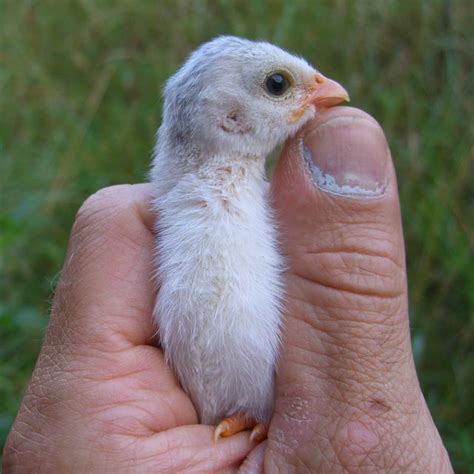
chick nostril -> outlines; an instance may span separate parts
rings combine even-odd
[[[315,76],[315,80],[317,84],[321,84],[324,83],[324,76],[322,74],[318,73]]]

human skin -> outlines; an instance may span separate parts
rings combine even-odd
[[[155,331],[150,320],[156,293],[152,280],[154,216],[150,213],[150,185],[117,186],[101,190],[84,203],[76,218],[42,350],[4,450],[3,473],[42,472],[48,473],[197,472],[260,472],[306,472],[329,473],[397,472],[452,473],[449,458],[428,410],[417,379],[410,342],[404,246],[395,173],[383,132],[375,120],[360,110],[338,106],[319,115],[299,135],[288,142],[276,168],[271,190],[287,265],[284,337],[276,384],[276,401],[267,441],[257,446],[249,442],[248,431],[213,443],[213,427],[199,425],[194,407],[165,363],[162,351],[153,345]],[[318,168],[337,177],[336,181],[371,189],[376,181],[384,184],[373,196],[333,194],[321,181],[318,188],[303,157],[302,142],[310,150]]]

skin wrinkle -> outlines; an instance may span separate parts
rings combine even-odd
[[[306,288],[306,292],[303,292],[302,297],[314,299],[318,298],[319,304],[310,300],[311,310],[304,316],[302,310],[298,319],[305,318],[313,319],[316,328],[325,328],[316,324],[332,325],[341,324],[352,321],[363,324],[370,324],[370,328],[378,328],[385,327],[395,329],[399,329],[404,328],[404,334],[408,329],[408,325],[403,320],[402,310],[406,303],[397,299],[394,300],[382,298],[374,298],[374,302],[370,308],[367,307],[368,300],[367,297],[356,294],[341,292],[336,289],[317,286],[317,288],[324,291],[319,291],[319,295],[310,292],[310,288]],[[359,314],[358,318],[350,317],[351,313]]]
[[[133,367],[123,372],[115,373],[104,376],[105,375],[97,372],[97,368],[93,364],[89,365],[86,365],[86,367],[95,367],[94,371],[92,371],[88,368],[83,370],[84,371],[79,372],[81,380],[84,380],[92,383],[92,385],[97,384],[101,385],[105,383],[113,381],[117,381],[121,379],[126,379],[132,375],[137,376],[148,371],[151,367],[143,367],[140,369]],[[98,361],[103,358],[103,355],[99,355],[98,357],[91,357],[91,362]],[[115,358],[110,358],[110,363],[115,362]],[[89,359],[89,357],[86,358],[82,357],[84,362],[84,359]]]
[[[395,469],[402,470],[402,472],[406,471],[412,463],[411,461],[405,458],[410,455],[410,453],[404,452],[403,449],[402,443],[399,436],[397,436],[397,431],[393,432],[387,429],[382,435],[382,441],[389,436],[390,442],[390,450],[384,451],[381,457],[383,462],[383,466],[390,470]],[[411,456],[414,457],[416,463],[416,453],[411,450]],[[410,448],[414,444],[410,443]],[[422,472],[431,472],[429,471],[419,471]],[[404,425],[403,427],[404,431],[406,428]],[[409,435],[411,434],[406,432],[404,433]]]
[[[85,364],[88,366],[90,366],[90,364]]]
[[[381,382],[385,378],[379,373],[382,371],[394,378],[401,375],[406,368],[404,364],[400,364],[398,361],[394,364],[388,364],[383,361],[368,362],[368,358],[364,361],[363,357],[356,361],[352,357],[354,356],[353,351],[349,351],[349,352],[340,358],[347,358],[346,363],[340,361],[337,365],[332,363],[331,370],[334,374],[334,380],[337,381],[337,379],[343,376],[347,379],[351,380],[357,384],[363,384],[368,385]],[[393,391],[397,389],[397,386],[392,386]]]
[[[360,371],[347,369],[342,371],[333,366],[329,365],[327,372],[320,366],[316,367],[319,375],[314,377],[322,387],[322,382],[327,381],[326,385],[331,387],[328,391],[333,394],[335,400],[342,402],[344,401],[345,405],[354,406],[355,402],[366,413],[367,400],[372,400],[372,393],[376,392],[380,394],[384,393],[384,401],[392,406],[400,405],[400,410],[407,415],[410,411],[411,403],[403,404],[393,388],[389,388],[383,380],[378,380],[369,375],[362,377]],[[335,394],[340,390],[341,396],[338,400]]]
[[[183,422],[181,413],[177,413],[175,408],[167,401],[167,397],[172,397],[174,405],[178,399],[183,397],[182,392],[177,390],[170,389],[166,391],[156,390],[154,392],[155,403],[151,403],[154,411],[150,412],[153,416],[140,417],[139,425],[144,427],[148,430],[150,434],[164,430],[171,426],[180,426]],[[116,406],[122,406],[125,402],[128,407],[133,406],[134,403],[147,401],[147,403],[151,400],[145,393],[152,393],[147,390],[143,394],[143,389],[139,389],[142,396],[134,401],[129,399],[123,400],[118,400],[105,407],[101,404],[101,411],[105,410],[105,415]],[[158,414],[163,412],[166,413],[166,417],[162,416],[158,423]],[[96,415],[100,413],[91,413],[91,415]],[[133,417],[137,416],[136,412]],[[141,436],[145,436],[144,432]],[[106,422],[105,429],[108,422]],[[112,390],[110,393],[114,393]]]
[[[360,440],[349,435],[350,428],[356,424],[361,428],[372,435],[373,440],[372,445],[368,450],[364,449],[366,456],[377,447],[379,446],[379,439],[377,435],[368,429],[360,422],[342,422],[342,418],[341,421],[335,429],[334,434],[331,438],[331,442],[334,447],[334,451],[339,461],[340,466],[347,470],[349,473],[354,465],[355,458],[360,447]],[[357,467],[361,467],[361,463],[357,461]]]
[[[368,230],[376,234],[383,233],[390,237],[394,229],[399,236],[399,226],[401,223],[398,218],[393,220],[394,214],[393,209],[387,216],[386,203],[384,202],[371,203],[357,201],[351,202],[351,207],[344,206],[345,203],[335,203],[334,199],[330,200],[327,195],[322,195],[312,187],[311,192],[312,198],[319,201],[323,200],[325,205],[317,208],[311,217],[321,226],[318,230],[318,237],[321,237],[322,242],[331,242],[330,238],[335,235],[343,238],[350,237],[352,232],[364,233]],[[293,216],[294,219],[306,223],[312,221],[307,216]],[[303,236],[312,236],[311,229],[300,229],[304,232]],[[294,226],[289,226],[284,228],[291,233],[295,231]],[[351,229],[351,232],[346,236],[344,232],[345,229]],[[303,242],[307,239],[302,238]]]
[[[370,361],[377,358],[372,356],[365,351],[359,350],[357,345],[353,347],[341,349],[341,344],[337,341],[333,341],[333,346],[337,348],[337,352],[331,359],[338,359],[337,363],[333,362],[329,369],[334,370],[347,370],[349,374],[353,372],[357,378],[360,378],[360,374],[368,373],[372,374],[384,369],[392,372],[401,365],[397,362],[396,364],[387,364],[380,360],[376,360]],[[326,344],[326,352],[328,349],[328,344]]]
[[[84,323],[68,309],[73,306],[76,312],[83,313],[85,308],[88,306],[87,295],[88,286],[84,286],[78,277],[74,285],[67,286],[63,288],[61,282],[58,286],[58,291],[60,295],[55,301],[52,309],[49,327],[52,333],[51,337],[46,336],[46,342],[57,339],[63,343],[72,344],[85,342],[80,340],[80,331],[76,332]],[[86,293],[82,298],[78,297],[77,292],[78,287]],[[61,321],[67,321],[66,325],[58,323],[59,317],[56,315],[60,315]]]
[[[330,377],[334,376],[333,371],[340,367],[349,366],[349,372],[354,371],[359,376],[361,368],[367,373],[377,374],[381,370],[384,372],[389,369],[392,374],[398,372],[398,368],[404,368],[407,359],[396,358],[396,360],[387,362],[385,357],[377,361],[375,357],[370,357],[365,353],[359,358],[357,356],[357,349],[352,348],[345,350],[345,354],[341,350],[340,345],[335,341],[323,341],[321,338],[322,348],[318,350],[317,346],[313,345],[306,349],[301,346],[293,349],[300,359],[305,352],[309,355],[319,352],[319,357],[317,365],[309,365],[313,369],[317,368],[319,372],[325,368],[329,373]],[[320,363],[325,360],[321,357],[326,355],[328,363],[324,364]],[[332,345],[336,350],[329,351]],[[359,359],[356,363],[353,359]],[[305,363],[308,366],[309,360]],[[296,362],[292,358],[291,362]],[[338,361],[336,366],[334,363]]]
[[[167,449],[163,450],[168,459],[168,466],[169,464],[169,460],[173,460],[176,456],[173,454],[175,453],[179,454],[179,450],[187,447],[189,441],[185,438],[183,438],[178,435],[183,432],[181,428],[176,428],[168,432],[156,435],[160,437],[164,436],[169,440]],[[240,456],[237,460],[235,455],[231,458],[225,455],[222,451],[219,456],[218,452],[214,455],[217,456],[215,460],[221,463],[215,466],[215,462],[212,464],[217,473],[224,467],[228,467],[234,463],[242,460],[244,456]],[[206,450],[197,452],[200,457],[204,459],[204,465],[195,466],[195,462],[189,463],[185,461],[184,466],[191,464],[197,471],[195,472],[209,472],[211,459],[210,459],[209,455],[206,455]],[[175,473],[179,465],[175,464],[170,467],[171,471],[165,471],[168,472]],[[245,434],[237,435],[242,439],[248,439]],[[212,437],[208,429],[206,429],[206,436]],[[179,471],[182,472],[190,472],[188,471]],[[180,467],[180,469],[184,469],[184,467]],[[161,468],[159,472],[163,472]]]
[[[392,300],[397,298],[403,296],[402,291],[397,289],[396,290],[392,289],[382,290],[383,286],[379,289],[371,289],[371,287],[367,285],[361,286],[353,285],[349,284],[350,278],[348,278],[348,283],[344,284],[343,282],[339,283],[335,277],[335,275],[331,275],[325,282],[320,278],[316,281],[313,276],[309,274],[305,275],[304,272],[298,272],[300,273],[292,275],[306,281],[326,291],[337,292],[341,296],[348,296],[349,301],[354,297],[358,297],[370,300],[372,298],[379,298],[382,300]]]
[[[27,449],[27,455],[34,452],[34,445],[41,447],[47,437],[42,433],[35,430],[35,426],[32,424],[19,419],[18,428],[13,430],[14,439],[16,440],[17,446],[13,445],[13,449],[16,454],[22,453],[22,450],[20,448]],[[28,459],[26,456],[24,459]],[[47,420],[44,421],[47,423]]]
[[[322,201],[321,206],[317,209],[318,215],[313,217],[323,224],[321,237],[324,237],[326,229],[335,233],[339,233],[345,228],[357,228],[362,231],[372,224],[378,223],[382,226],[392,226],[379,210],[384,207],[387,196],[378,197],[373,200],[359,200],[341,196],[337,199],[315,188],[311,181],[309,193],[313,195],[318,201]],[[303,218],[308,219],[308,215]]]
[[[388,242],[394,245],[394,249],[399,249],[397,242],[393,240],[393,235],[399,235],[398,228],[391,222],[387,220],[387,216],[375,218],[372,214],[366,215],[366,210],[354,207],[353,211],[354,215],[348,215],[349,210],[345,210],[343,215],[339,216],[337,220],[333,222],[334,217],[330,212],[327,218],[329,220],[324,219],[319,214],[318,221],[322,227],[318,229],[318,236],[322,239],[318,242],[318,246],[323,243],[327,242],[329,247],[334,238],[337,240],[348,241],[354,240],[359,245],[364,245],[363,241],[359,240],[362,236],[369,242],[372,240],[381,242],[384,244]],[[314,243],[310,237],[309,243]],[[310,232],[307,236],[311,237]],[[305,242],[306,238],[301,240]],[[376,207],[381,207],[380,204]]]
[[[29,400],[33,411],[42,418],[43,423],[47,420],[53,420],[55,416],[60,420],[66,418],[65,415],[71,416],[70,415],[76,412],[79,421],[84,415],[77,409],[75,409],[76,402],[78,399],[75,394],[74,397],[69,391],[70,386],[77,388],[77,395],[87,395],[86,390],[80,388],[73,384],[70,385],[66,384],[56,384],[51,386],[54,390],[49,390],[41,397],[37,397],[32,393]],[[44,403],[47,397],[54,399],[53,403],[48,402]],[[52,425],[51,421],[47,424]]]
[[[135,245],[137,244],[133,241],[135,240],[139,240],[137,239],[132,240],[134,239],[130,240],[129,241],[128,243],[130,243],[130,241],[135,243],[133,244]],[[102,308],[98,308],[98,312],[100,313],[101,309]],[[151,245],[151,238],[150,240],[150,247]],[[84,302],[81,303],[84,304]],[[87,295],[87,290],[86,293]],[[83,207],[85,207],[84,205]],[[116,216],[115,217],[116,219]],[[128,217],[127,218],[128,220]],[[147,232],[148,234],[148,231]],[[89,244],[90,246],[90,243]],[[129,308],[128,309],[129,311]]]
[[[150,230],[150,226],[152,219],[150,212],[144,210],[144,206],[139,204],[135,201],[123,203],[121,202],[117,203],[114,198],[122,186],[118,186],[99,191],[87,199],[78,212],[73,230],[73,232],[76,237],[73,242],[79,241],[79,249],[86,248],[90,251],[89,247],[91,244],[90,238],[97,238],[99,243],[103,242],[106,247],[109,236],[113,239],[114,244],[124,245],[126,248],[130,245],[139,249],[143,248],[143,234],[140,230],[147,229],[150,239],[150,246],[153,246],[153,236]],[[138,208],[140,219],[135,222],[140,225],[136,230],[134,226],[130,226],[130,215],[137,215],[131,211]],[[83,233],[93,236],[83,241],[82,236]],[[88,259],[93,260],[89,255]],[[112,208],[113,212],[109,212]]]
[[[314,316],[314,326],[320,329],[330,325],[352,323],[361,328],[368,325],[367,329],[374,328],[374,331],[383,331],[384,328],[394,330],[404,328],[403,333],[399,335],[407,338],[408,325],[403,320],[401,313],[406,302],[397,299],[390,301],[380,298],[374,301],[372,308],[367,308],[367,298],[345,293],[339,293],[335,290],[320,292],[319,298],[321,306],[313,308],[311,312]],[[337,298],[335,305],[331,304],[330,297]]]
[[[371,380],[368,384],[355,377],[349,379],[350,371],[345,376],[335,375],[332,376],[327,373],[323,372],[316,379],[321,390],[327,390],[331,395],[331,401],[340,403],[342,412],[346,412],[348,406],[358,410],[362,413],[371,415],[372,411],[371,404],[373,401],[373,393],[378,393],[377,397],[380,400],[382,396],[386,406],[395,406],[400,405],[404,414],[410,413],[411,403],[406,404],[406,410],[399,397],[393,396],[382,381]],[[296,382],[301,391],[306,396],[314,392],[303,388],[302,383]],[[389,408],[382,412],[377,411],[377,416],[387,413],[392,410]],[[393,412],[390,417],[397,416]],[[287,382],[288,385],[295,382]],[[324,397],[322,395],[317,398]]]
[[[183,423],[180,417],[167,403],[164,399],[161,394],[159,396],[145,391],[142,397],[133,400],[129,400],[120,408],[132,408],[136,414],[134,418],[123,416],[124,423],[122,426],[117,424],[118,416],[115,416],[114,407],[104,408],[104,413],[106,416],[103,423],[103,429],[110,429],[111,425],[115,427],[115,434],[145,439],[159,431],[171,426],[178,426]],[[166,415],[161,421],[157,422],[156,406],[169,408]],[[142,406],[145,399],[151,405],[148,409]],[[146,397],[146,393],[150,393],[150,397]],[[143,393],[142,389],[139,393]],[[120,432],[117,428],[121,428]]]
[[[371,327],[378,325],[389,328],[396,328],[400,323],[394,320],[392,311],[373,310],[364,308],[364,313],[369,314],[373,314],[376,316],[383,316],[376,321],[372,318],[368,321],[364,321],[359,318],[348,318],[347,315],[353,312],[356,314],[360,314],[360,308],[347,308],[346,305],[340,305],[334,304],[331,300],[331,305],[325,304],[325,307],[321,306],[316,307],[315,304],[310,303],[304,295],[298,295],[293,288],[289,288],[287,295],[287,300],[292,301],[295,305],[308,307],[307,311],[301,311],[301,313],[309,312],[313,312],[315,316],[313,319],[315,323],[320,322],[325,322],[333,320],[332,312],[335,311],[340,314],[344,313],[346,316],[338,319],[347,323],[351,321],[360,325],[368,324]],[[403,311],[401,307],[399,311]]]
[[[305,264],[307,256],[330,254],[335,255],[339,252],[346,254],[358,254],[366,258],[370,261],[372,257],[377,257],[391,261],[393,265],[399,268],[405,268],[404,259],[404,254],[393,239],[394,231],[372,232],[366,228],[362,233],[359,226],[358,228],[351,226],[345,229],[338,227],[338,232],[343,232],[343,235],[338,235],[336,231],[327,231],[327,237],[324,237],[324,229],[318,230],[318,240],[314,241],[314,236],[310,233],[306,239],[304,233],[298,236],[298,242],[291,246],[292,265]],[[283,237],[287,243],[295,237],[288,235]]]
[[[356,327],[360,322],[362,329],[365,325],[372,335],[377,330],[386,336],[392,334],[393,338],[401,337],[402,342],[409,337],[408,328],[408,324],[399,316],[393,314],[388,318],[382,316],[373,321],[373,311],[365,312],[365,308],[361,305],[355,305],[356,307],[347,309],[347,313],[343,310],[346,299],[339,298],[341,303],[334,307],[326,305],[323,300],[320,307],[311,304],[307,311],[299,302],[297,306],[293,306],[299,315],[296,319],[299,321],[305,321],[313,331],[326,333],[333,328],[344,331],[353,323]],[[401,311],[399,304],[393,303],[389,308],[396,311]],[[347,317],[352,311],[359,314],[359,319]],[[395,332],[396,329],[403,329],[400,334]],[[376,337],[375,342],[380,343],[380,337]]]
[[[359,446],[359,439],[348,437],[344,430],[347,430],[350,424],[355,422],[350,422],[336,433],[333,442],[336,447],[335,450],[338,456],[340,463],[346,467],[351,472],[353,472],[351,468],[360,468],[363,466],[364,458],[361,460],[357,460],[354,455]],[[379,466],[381,470],[389,464],[386,459],[387,453],[383,448],[383,440],[386,435],[392,436],[392,430],[396,433],[398,428],[393,430],[392,424],[379,424],[377,427],[377,434],[371,430],[368,430],[376,436],[377,442],[367,454],[371,453],[373,457],[371,457],[373,466]],[[397,459],[397,456],[393,456],[392,452],[393,459]],[[402,458],[398,457],[399,461]],[[355,423],[361,423],[360,421]]]
[[[404,423],[402,427],[394,427],[394,421],[398,426],[398,420],[406,421],[401,415],[398,419],[391,417],[390,422],[386,423],[382,423],[378,422],[376,426],[378,426],[377,431],[382,429],[382,432],[378,434],[382,442],[384,437],[388,432],[391,440],[394,433],[402,433],[406,432],[407,427]],[[336,444],[340,443],[343,447],[348,445],[345,439],[339,440],[335,437],[335,442]],[[392,459],[400,459],[400,457],[393,456]],[[361,419],[360,415],[355,417],[355,419]],[[344,413],[339,416],[344,417]],[[387,454],[384,450],[382,454]],[[387,462],[382,465],[387,465]],[[384,445],[383,441],[381,444]],[[377,419],[373,421],[378,421]],[[357,465],[360,467],[360,464]]]
[[[390,326],[386,327],[382,326],[375,327],[368,322],[365,327],[360,327],[358,320],[353,323],[351,328],[352,321],[345,319],[343,320],[330,320],[323,322],[319,325],[319,337],[321,342],[328,342],[336,343],[341,342],[343,347],[347,346],[346,350],[356,351],[360,355],[372,358],[376,356],[378,357],[383,355],[382,346],[383,342],[387,341],[387,338],[394,338],[398,341],[398,336],[393,334],[393,330]],[[405,337],[401,337],[400,342],[403,343],[408,340],[408,335]],[[399,345],[393,345],[393,351],[399,351]],[[373,337],[367,336],[366,332],[370,330]],[[325,340],[324,337],[325,333],[330,336]],[[357,337],[364,332],[365,329],[365,336]],[[400,361],[400,357],[396,357],[395,361]],[[385,349],[390,348],[385,342]],[[343,355],[339,351],[337,355]],[[358,348],[363,347],[363,349]]]
[[[65,353],[68,355],[78,355],[84,348],[90,345],[93,350],[95,345],[103,353],[111,347],[115,351],[125,349],[130,347],[130,341],[119,334],[110,332],[105,333],[101,330],[102,324],[100,319],[96,320],[94,328],[93,329],[78,318],[72,322],[70,327],[66,330],[62,331],[60,326],[55,323],[51,327],[52,332],[57,336],[60,341],[58,353],[63,353],[63,347],[68,347]],[[89,305],[90,311],[81,310],[78,307],[78,313],[86,314],[91,317],[94,314],[101,316],[100,307],[93,308]],[[52,316],[53,318],[56,311],[53,311]]]
[[[122,235],[122,240],[118,243],[124,247],[122,251],[126,251],[131,247],[135,247],[140,250],[144,248],[143,236],[137,236],[134,238],[120,231],[112,232],[103,230],[103,223],[94,223],[92,224],[85,224],[86,228],[80,228],[78,236],[79,243],[72,242],[73,247],[82,267],[76,275],[89,268],[87,267],[96,265],[97,258],[103,251],[108,249],[111,243],[115,241],[118,236]],[[81,239],[81,233],[91,231],[86,229],[88,225],[96,227],[94,230],[95,239]],[[105,270],[109,276],[116,278],[116,272],[106,268]],[[74,279],[77,285],[78,280]],[[151,248],[151,238],[149,245]],[[141,238],[142,242],[138,243]]]
[[[99,318],[96,322],[97,325],[94,331],[89,327],[78,321],[75,328],[77,332],[68,331],[62,336],[63,340],[59,343],[51,342],[47,343],[56,346],[58,354],[63,351],[62,347],[66,345],[71,348],[65,353],[75,357],[79,355],[86,355],[89,350],[91,353],[101,355],[105,353],[118,353],[127,350],[135,345],[130,339],[130,335],[126,337],[118,331],[111,333],[106,337],[99,329],[104,326]],[[101,313],[97,313],[99,317]]]
[[[31,405],[31,411],[35,411],[35,413],[41,416],[43,420],[47,420],[49,415],[57,410],[59,405],[64,404],[66,400],[63,400],[57,396],[56,397],[49,393],[42,393],[44,394],[35,393],[35,389],[37,391],[39,387],[32,387],[32,392],[30,396],[29,401]]]
[[[322,252],[314,251],[309,253],[304,259],[299,259],[294,262],[292,267],[297,273],[301,273],[305,267],[307,269],[313,269],[315,279],[321,269],[317,267],[325,266],[328,270],[328,278],[334,275],[339,269],[344,272],[349,277],[357,276],[356,271],[363,269],[370,272],[377,278],[395,274],[404,266],[392,258],[388,258],[384,255],[374,254],[373,245],[371,250],[368,254],[360,247],[352,250],[348,249],[339,253],[340,247],[337,252],[326,251]],[[400,286],[404,288],[404,279],[400,279]],[[339,281],[336,277],[335,281]]]
[[[319,242],[317,246],[311,245],[307,242],[296,245],[289,257],[291,257],[292,263],[292,267],[306,264],[306,258],[312,257],[316,258],[339,254],[345,255],[356,255],[358,254],[362,257],[366,257],[369,261],[373,258],[379,258],[391,263],[395,268],[405,270],[405,264],[404,259],[402,255],[394,257],[392,243],[387,239],[371,239],[370,245],[361,246],[360,240],[364,240],[365,236],[351,236],[351,238],[340,243],[335,239],[327,246]]]
[[[75,275],[74,284],[82,283],[76,279],[96,263],[104,250],[106,250],[113,241],[113,234],[107,235],[102,231],[103,225],[98,221],[93,220],[89,221],[84,217],[76,226],[78,227],[76,237],[71,240],[70,247],[74,250],[75,256]]]
[[[294,347],[294,350],[305,351],[310,355],[314,353],[318,353],[320,357],[318,359],[318,368],[322,369],[321,360],[321,356],[326,355],[331,358],[337,360],[334,358],[340,359],[344,354],[341,349],[340,345],[335,338],[331,336],[325,340],[324,336],[325,332],[320,332],[317,336],[319,345],[310,344],[309,348],[305,348],[300,345],[298,347]],[[354,348],[350,348],[346,349],[347,357],[349,361],[354,359],[354,351],[357,355],[357,344]],[[397,357],[395,361],[390,361],[390,366],[400,366],[402,361]],[[373,358],[364,353],[361,362],[361,364],[368,361]],[[385,358],[378,362],[381,363],[385,366],[387,365]],[[343,365],[347,365],[347,361],[343,359],[341,363]],[[330,346],[334,347],[333,353],[329,352]],[[356,370],[351,365],[350,370]],[[372,368],[369,362],[369,368]],[[307,341],[311,341],[310,337]],[[321,349],[317,348],[321,345]],[[332,367],[334,368],[334,362]]]
[[[356,390],[361,387],[351,387],[347,392],[339,389],[339,385],[335,385],[336,389],[334,395],[330,400],[334,411],[340,418],[347,420],[361,420],[366,419],[380,424],[396,422],[402,418],[404,414],[399,410],[393,412],[389,409],[381,413],[374,414],[366,402],[369,390],[366,386],[364,390]],[[394,399],[390,401],[393,406],[397,406],[400,400]]]
[[[320,434],[315,429],[316,425],[320,427],[326,425],[322,422],[323,418],[320,416],[318,420],[313,420],[314,425],[308,425],[307,428],[311,430],[312,434],[310,438],[313,445],[321,448],[320,454],[322,453],[323,458],[327,457],[328,464],[332,464],[330,461],[333,456],[331,444],[329,442],[329,434],[324,435]],[[291,464],[297,468],[302,465],[311,470],[308,472],[314,472],[315,468],[313,466],[314,462],[320,462],[317,465],[316,472],[320,472],[319,468],[324,466],[323,460],[319,456],[315,459],[313,456],[310,460],[310,464],[306,464],[305,459],[306,455],[298,455],[299,449],[297,444],[293,446],[287,444],[290,453],[295,453],[295,457],[288,457]],[[280,446],[276,453],[278,458],[281,452],[285,452],[285,437],[279,441]],[[329,414],[325,413],[323,417]],[[333,469],[329,472],[335,472]],[[299,468],[296,472],[300,472]],[[290,428],[290,434],[292,431]]]
[[[319,266],[331,266],[326,263],[328,260],[332,264],[335,259],[340,259],[343,264],[338,266],[331,267],[331,273],[338,277],[348,273],[352,276],[370,276],[379,278],[385,283],[390,283],[393,279],[393,274],[397,271],[401,269],[400,265],[393,260],[380,255],[374,254],[362,253],[355,249],[351,251],[327,252],[309,254],[306,266],[310,261],[315,261],[315,267]],[[391,275],[392,280],[388,280]],[[405,286],[402,282],[401,286]]]
[[[125,349],[129,346],[135,346],[145,342],[145,345],[153,346],[153,337],[149,336],[147,341],[143,341],[143,338],[138,335],[134,335],[127,333],[127,329],[121,325],[122,321],[120,320],[126,320],[127,316],[124,314],[116,315],[118,320],[117,324],[113,327],[114,337],[113,345],[115,346],[116,342],[122,342]],[[130,308],[135,311],[139,311],[141,309],[131,304]],[[116,350],[121,352],[122,348],[119,346]],[[110,352],[114,352],[115,348],[111,348]],[[152,331],[146,331],[149,333]]]

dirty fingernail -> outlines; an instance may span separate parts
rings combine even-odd
[[[325,122],[317,123],[314,128],[308,130],[303,139],[303,146],[304,154],[316,186],[323,191],[338,195],[360,198],[376,197],[382,195],[386,189],[389,157],[388,146],[383,132],[378,124],[373,120],[362,116],[335,116]]]

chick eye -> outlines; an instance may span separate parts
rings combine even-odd
[[[267,77],[265,83],[265,87],[268,93],[274,96],[281,96],[287,91],[290,86],[290,82],[288,78],[282,73],[274,73]]]

